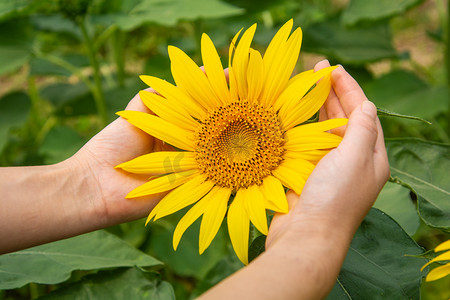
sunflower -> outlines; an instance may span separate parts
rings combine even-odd
[[[436,247],[434,251],[439,252],[447,250],[449,250],[443,253],[442,253],[433,259],[431,260],[421,268],[421,272],[426,267],[432,263],[437,262],[446,261],[450,261],[450,240],[447,240]],[[441,266],[435,268],[429,272],[426,278],[426,281],[432,281],[440,279],[448,275],[450,275],[450,262],[447,263]]]
[[[228,81],[216,49],[208,35],[202,34],[201,47],[204,72],[181,50],[170,45],[168,49],[172,73],[176,86],[153,76],[141,76],[142,80],[159,94],[141,90],[139,94],[143,102],[155,115],[136,111],[123,111],[116,113],[141,130],[181,150],[151,153],[121,164],[116,167],[129,172],[154,176],[146,183],[131,191],[126,198],[133,198],[162,192],[170,191],[149,214],[146,224],[152,219],[156,220],[194,204],[180,220],[173,235],[173,246],[175,251],[185,230],[197,219],[202,216],[199,238],[199,253],[203,253],[213,240],[226,214],[229,234],[234,249],[238,257],[244,264],[248,264],[248,246],[250,221],[263,235],[268,233],[266,210],[282,213],[289,212],[284,186],[299,194],[318,161],[341,141],[341,137],[326,131],[346,124],[348,119],[334,119],[321,122],[307,122],[325,102],[331,88],[331,71],[336,67],[329,67],[316,72],[309,70],[290,78],[298,59],[303,33],[299,27],[291,34],[293,23],[290,19],[274,36],[263,56],[250,47],[256,28],[256,24],[247,29],[237,43],[242,28],[232,40],[229,52]]]

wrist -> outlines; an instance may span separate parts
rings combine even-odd
[[[68,159],[58,164],[69,176],[68,184],[63,188],[65,189],[64,193],[71,193],[67,198],[72,205],[71,209],[74,213],[73,217],[79,220],[79,224],[77,225],[79,233],[87,232],[105,227],[108,222],[106,210],[103,199],[102,193],[95,175],[87,163],[82,160],[84,159],[79,158],[77,153]]]

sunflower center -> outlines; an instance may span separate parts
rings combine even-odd
[[[260,185],[265,177],[269,175],[282,161],[283,147],[284,142],[283,135],[277,115],[271,110],[266,109],[257,104],[251,104],[246,101],[238,101],[225,106],[220,106],[205,119],[196,136],[197,140],[196,159],[200,169],[213,181],[218,185],[236,190],[242,187],[246,188],[254,184]]]

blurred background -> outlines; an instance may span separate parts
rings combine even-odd
[[[252,47],[263,51],[281,25],[293,17],[295,26],[302,27],[304,36],[301,53],[295,72],[313,68],[314,64],[326,57],[333,64],[342,64],[359,82],[368,96],[377,106],[399,114],[419,117],[432,123],[401,118],[383,117],[382,124],[387,138],[412,137],[439,143],[450,144],[450,84],[448,0],[296,0],[132,0],[128,1],[110,0],[0,0],[0,166],[40,165],[56,163],[70,156],[107,124],[116,118],[115,112],[121,110],[138,91],[146,87],[139,79],[139,75],[148,74],[172,81],[167,50],[168,45],[179,46],[201,66],[200,43],[201,33],[206,32],[214,42],[226,66],[229,42],[238,30],[259,23]],[[146,228],[141,220],[108,229],[131,245],[167,263],[160,275],[172,284],[178,299],[193,297],[241,266],[230,250],[226,230],[221,230],[211,246],[202,256],[198,256],[198,223],[187,231],[184,246],[174,253],[170,241],[178,214]],[[449,237],[447,226],[432,226],[419,217],[416,210],[417,195],[403,187],[389,183],[375,206],[390,214],[418,244],[428,250]],[[19,289],[0,291],[0,299],[25,299],[36,298],[59,286],[30,285]],[[422,299],[448,299],[450,295],[450,278],[422,285]],[[391,202],[392,197],[404,200]]]

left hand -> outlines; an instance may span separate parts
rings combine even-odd
[[[81,176],[87,176],[91,184],[91,189],[97,192],[90,196],[87,205],[93,205],[97,216],[101,222],[100,227],[109,226],[137,219],[147,215],[164,195],[159,194],[133,199],[125,199],[126,195],[136,187],[148,181],[148,176],[132,174],[113,167],[117,165],[147,153],[164,150],[173,150],[173,148],[135,127],[122,118],[118,118],[95,136],[74,155],[63,163],[68,164],[71,169]],[[151,113],[147,107],[143,104],[138,94],[130,102],[125,109]],[[146,89],[153,92],[153,89]]]

